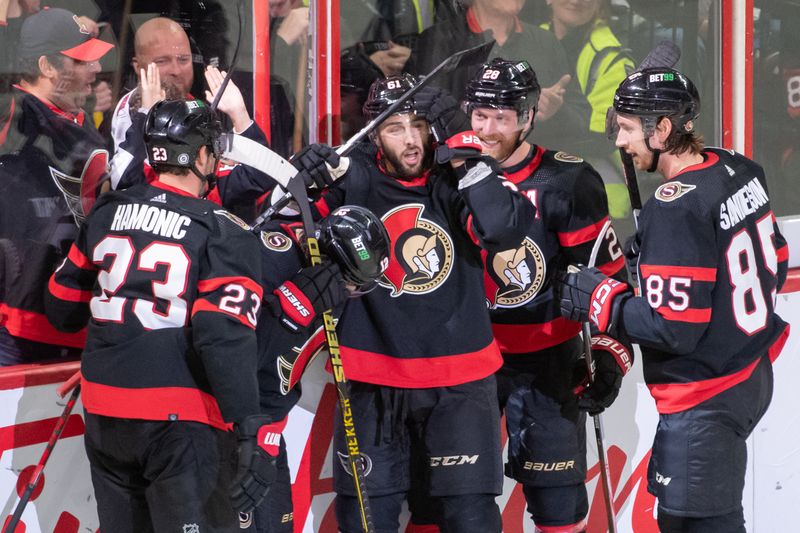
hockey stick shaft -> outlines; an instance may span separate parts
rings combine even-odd
[[[325,332],[327,345],[342,418],[350,467],[352,473],[362,521],[362,525],[365,533],[374,533],[375,530],[366,487],[364,464],[362,460],[352,416],[349,383],[346,378],[340,355],[339,345],[332,310],[327,310],[323,315],[323,325]],[[311,213],[306,190],[302,179],[293,179],[288,182],[287,191],[297,199],[305,231],[311,264],[316,265],[321,264],[322,260],[316,235],[315,224]]]
[[[24,511],[30,499],[33,492],[41,480],[43,470],[66,424],[67,420],[77,401],[80,391],[80,385],[78,382],[74,387],[61,415],[57,421],[41,457],[12,515],[4,530],[4,533],[14,533]]]
[[[610,473],[604,439],[604,434],[601,413],[592,416],[599,461],[601,480],[609,530],[609,533],[616,533],[616,516],[613,504],[613,494],[610,477]],[[594,364],[591,351],[591,330],[589,322],[582,322],[582,328],[585,357],[590,383],[594,382]],[[595,266],[599,250],[611,225],[611,221],[609,219],[603,226],[593,246],[587,266],[591,268]]]
[[[346,156],[353,150],[358,143],[378,127],[385,119],[393,114],[418,92],[427,85],[441,72],[449,72],[458,67],[485,62],[495,42],[494,40],[456,53],[438,65],[426,76],[394,102],[353,136],[348,139],[346,143],[337,148],[336,152],[341,156]],[[287,205],[292,200],[291,196],[287,194],[281,198],[259,217],[258,221],[268,220]]]

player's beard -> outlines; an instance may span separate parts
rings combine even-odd
[[[514,153],[520,144],[519,138],[520,134],[519,129],[514,135],[504,136],[497,136],[493,135],[485,138],[480,138],[484,146],[484,154],[489,155],[499,162],[503,162]],[[485,143],[488,141],[498,143],[490,146]]]
[[[419,176],[432,165],[433,157],[433,153],[430,144],[415,148],[421,151],[421,156],[418,163],[411,166],[404,162],[402,158],[403,154],[407,152],[410,148],[405,148],[398,153],[389,149],[384,146],[382,150],[384,157],[389,164],[386,167],[389,174],[398,179],[403,180],[409,180]]]

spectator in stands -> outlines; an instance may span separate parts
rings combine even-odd
[[[575,137],[587,140],[578,153],[593,165],[603,177],[609,202],[609,211],[613,218],[624,218],[630,211],[628,195],[620,170],[618,151],[612,148],[605,137],[605,124],[606,112],[613,102],[614,91],[633,69],[634,64],[630,55],[613,33],[607,22],[610,8],[610,0],[546,0],[552,11],[552,19],[541,27],[552,32],[562,45],[566,53],[568,62],[571,68],[570,72],[591,110],[589,121],[583,124],[580,130],[572,132]]]
[[[423,32],[419,37],[407,67],[408,72],[425,76],[437,65],[456,52],[487,42],[493,38],[496,42],[488,58],[501,57],[527,61],[535,70],[543,87],[539,101],[539,107],[536,117],[537,139],[545,146],[556,146],[574,151],[578,140],[564,132],[577,131],[588,121],[589,107],[579,93],[576,82],[571,80],[566,56],[557,39],[546,31],[519,20],[518,15],[525,0],[472,0],[468,8],[462,11],[458,17],[434,25]],[[461,101],[468,80],[474,76],[480,65],[462,67],[434,81]]]
[[[44,315],[42,298],[47,279],[66,253],[77,232],[76,220],[84,215],[80,192],[81,184],[98,184],[107,171],[108,153],[105,149],[106,144],[83,109],[100,68],[98,60],[114,46],[93,37],[90,30],[80,18],[67,10],[54,8],[43,10],[26,18],[21,27],[17,51],[20,80],[13,90],[10,117],[0,150],[0,263],[4,266],[0,270],[0,364],[7,365],[17,363],[78,356],[85,340],[85,332],[70,334],[60,333],[50,326]]]

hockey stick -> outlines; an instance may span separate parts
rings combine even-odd
[[[477,46],[463,50],[454,54],[435,67],[432,71],[388,107],[353,136],[344,144],[336,149],[337,154],[344,156],[348,155],[359,142],[377,128],[385,119],[393,114],[440,73],[446,73],[462,66],[467,66],[485,62],[496,41],[492,40]],[[280,198],[256,219],[256,226],[269,219],[286,206],[291,200],[291,196],[287,194]]]
[[[647,68],[660,67],[665,67],[670,68],[675,66],[680,58],[681,54],[680,48],[674,43],[670,41],[662,41],[656,47],[651,50],[634,72],[638,72]],[[623,174],[629,195],[635,227],[638,229],[638,224],[639,214],[642,208],[642,204],[635,167],[633,163],[632,156],[620,147],[619,151],[623,166]]]
[[[616,533],[616,516],[613,504],[613,498],[608,461],[604,440],[604,433],[601,413],[592,416],[600,466],[601,482],[603,486],[603,493],[607,516],[609,533]],[[591,351],[591,333],[590,322],[582,322],[582,330],[586,365],[590,384],[594,383],[594,363]],[[595,266],[600,247],[608,230],[611,226],[611,221],[607,220],[594,243],[587,266],[591,268]]]
[[[74,381],[75,385],[60,417],[57,421],[48,441],[45,449],[25,488],[25,489],[9,521],[3,531],[5,533],[14,533],[24,511],[30,499],[33,492],[39,483],[43,474],[43,470],[66,424],[67,420],[77,401],[80,393],[80,382],[79,384],[80,373],[78,372],[67,381],[59,390]],[[74,380],[76,375],[79,380]]]

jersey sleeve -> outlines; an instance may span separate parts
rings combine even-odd
[[[774,215],[772,214],[774,230],[774,242],[777,258],[777,291],[779,292],[786,280],[788,272],[788,265],[789,253],[788,244],[785,238],[781,233]]]
[[[556,230],[560,245],[569,263],[588,265],[596,245],[597,251],[594,264],[601,272],[620,281],[626,281],[625,263],[620,244],[609,217],[607,198],[602,178],[587,166],[575,181],[569,199],[565,201],[566,210],[561,217],[556,217]],[[602,241],[597,244],[598,238]]]
[[[694,350],[711,321],[713,292],[717,274],[716,254],[717,246],[713,224],[691,209],[667,209],[662,207],[654,210],[647,219],[646,227],[640,227],[642,245],[639,262],[640,296],[625,301],[622,313],[623,328],[633,342],[677,354],[685,354]]]
[[[124,139],[117,147],[110,163],[111,184],[112,188],[122,190],[147,181],[145,166],[147,154],[144,139],[144,128],[147,115],[141,112],[135,112],[130,115],[130,125],[126,131]]]
[[[87,249],[87,226],[83,225],[76,240],[71,246],[67,255],[50,278],[44,297],[45,313],[50,323],[59,330],[70,332],[76,332],[86,326],[91,315],[89,302],[93,296],[93,291],[97,277],[97,267],[91,262]]]
[[[536,207],[516,189],[514,185],[501,176],[493,175],[459,191],[463,204],[461,211],[461,220],[467,232],[476,244],[489,251],[502,251],[519,245],[527,234],[536,214]]]
[[[200,264],[197,296],[191,312],[193,344],[203,362],[213,392],[226,422],[235,422],[258,412],[258,389],[256,377],[257,351],[255,330],[261,306],[262,290],[257,281],[260,277],[260,265],[257,250],[258,243],[253,235],[219,216],[222,230],[209,238],[205,257]]]

